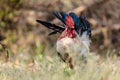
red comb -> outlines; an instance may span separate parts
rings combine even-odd
[[[73,27],[74,26],[74,22],[71,16],[68,16],[67,20],[65,21],[67,22],[65,22],[68,27]]]

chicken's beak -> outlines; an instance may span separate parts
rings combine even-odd
[[[67,28],[71,29],[75,29],[75,27],[73,26],[67,26]]]
[[[74,26],[70,27],[73,29],[74,29]]]

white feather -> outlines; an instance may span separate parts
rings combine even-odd
[[[86,46],[87,47],[89,48],[90,44],[90,40],[88,34],[87,36],[87,31],[83,32],[83,33],[80,37],[80,38],[82,41]]]

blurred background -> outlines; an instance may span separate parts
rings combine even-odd
[[[120,80],[120,45],[120,0],[0,0],[0,80]],[[50,22],[60,25],[62,23],[54,17],[53,14],[54,11],[62,12],[61,11],[67,12],[71,12],[71,11],[77,14],[78,16],[83,15],[88,19],[91,25],[92,31],[91,43],[90,50],[90,54],[91,54],[88,58],[88,63],[86,64],[82,63],[82,61],[79,61],[81,65],[75,65],[75,69],[74,70],[70,70],[67,65],[61,61],[56,53],[56,51],[55,47],[56,41],[60,34],[53,35],[49,36],[48,35],[51,31],[40,24],[36,22],[36,19],[44,20]]]
[[[85,15],[91,24],[92,32],[91,44],[90,49],[91,47],[91,52],[98,54],[102,56],[106,54],[108,51],[112,54],[113,53],[118,55],[119,57],[120,53],[120,0],[0,0],[0,44],[1,42],[0,49],[0,61],[5,61],[12,60],[17,62],[17,60],[23,60],[27,62],[31,62],[35,59],[37,59],[42,60],[45,56],[45,55],[49,56],[48,59],[51,59],[51,56],[56,55],[55,46],[55,44],[57,39],[60,34],[49,36],[48,37],[48,33],[52,31],[48,29],[36,22],[36,19],[39,19],[55,23],[56,24],[61,24],[60,21],[56,20],[52,13],[55,11],[61,12],[59,11],[69,12],[71,11],[76,13],[78,15]]]

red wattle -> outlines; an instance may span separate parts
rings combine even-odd
[[[65,36],[68,36],[70,38],[74,38],[76,35],[75,30],[69,29],[67,31],[67,35]]]

